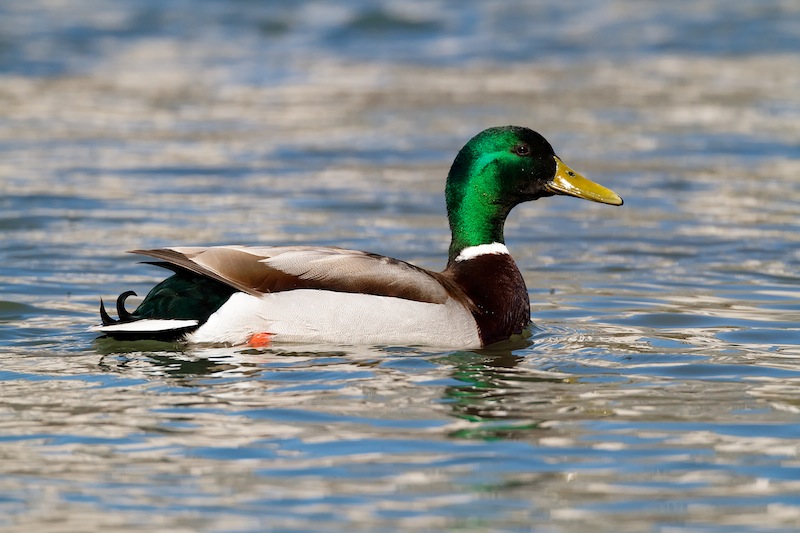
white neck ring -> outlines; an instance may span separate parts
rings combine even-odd
[[[464,248],[455,259],[455,261],[466,261],[483,255],[492,254],[510,254],[507,248],[503,243],[494,242],[489,244],[483,244]]]

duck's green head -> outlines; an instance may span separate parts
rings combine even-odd
[[[450,249],[451,261],[466,247],[503,241],[503,225],[510,210],[519,203],[553,195],[567,195],[612,205],[622,205],[623,201],[616,193],[579,175],[564,164],[544,137],[529,128],[513,126],[488,128],[474,137],[462,148],[451,167],[446,186],[446,202],[453,238]]]

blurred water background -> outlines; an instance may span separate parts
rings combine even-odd
[[[0,3],[0,529],[12,532],[194,532],[294,531],[789,532],[800,528],[800,8],[794,0],[642,0],[477,1],[28,0]],[[172,245],[317,243],[371,250],[441,269],[449,240],[442,190],[449,163],[466,140],[487,126],[527,125],[545,134],[568,165],[619,192],[627,203],[618,209],[562,197],[518,207],[509,220],[505,237],[529,285],[535,326],[531,342],[472,352],[432,351],[413,347],[283,346],[257,350],[99,341],[85,329],[98,321],[97,303],[132,288],[142,295],[164,275],[123,251]]]

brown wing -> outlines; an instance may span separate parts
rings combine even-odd
[[[241,291],[254,295],[303,288],[308,288],[396,297],[430,303],[443,303],[451,296],[463,301],[467,298],[448,278],[402,261],[374,254],[332,247],[289,246],[285,247],[255,247],[221,246],[205,248],[170,248],[151,250],[135,250],[131,253],[150,256],[204,276],[210,277]]]

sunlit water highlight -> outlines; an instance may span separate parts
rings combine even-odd
[[[792,2],[474,2],[359,2],[134,1],[41,2],[0,4],[0,507],[0,526],[9,531],[514,530],[547,531],[795,531],[800,525],[800,216],[800,8]],[[441,269],[448,241],[442,194],[444,177],[457,149],[487,125],[528,125],[545,134],[568,165],[619,192],[627,203],[619,209],[559,197],[519,207],[509,221],[505,238],[529,285],[535,326],[529,339],[475,352],[432,351],[415,347],[289,346],[253,349],[114,342],[88,334],[100,300],[130,289],[144,295],[162,273],[122,253],[128,249],[197,244],[332,244],[382,253]]]

